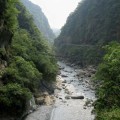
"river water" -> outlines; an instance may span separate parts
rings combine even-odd
[[[38,108],[38,110],[31,114],[25,119],[28,120],[94,120],[94,116],[95,117],[91,112],[93,109],[92,105],[91,104],[85,105],[86,101],[94,101],[95,99],[95,95],[94,90],[92,90],[88,87],[88,83],[84,81],[89,81],[90,78],[82,78],[82,81],[76,77],[77,72],[75,72],[80,70],[75,70],[74,68],[69,66],[64,63],[60,62],[58,62],[59,66],[61,66],[61,73],[57,78],[58,83],[59,85],[59,89],[56,89],[55,92],[55,100],[56,100],[54,105],[52,106],[42,106]],[[66,96],[70,96],[71,95],[79,95],[84,96],[84,99],[66,99]]]

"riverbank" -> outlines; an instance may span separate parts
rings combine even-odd
[[[89,72],[86,70],[80,69],[76,69],[65,64],[66,63],[58,62],[58,64],[60,67],[60,71],[58,76],[57,77],[57,81],[56,88],[54,92],[54,97],[55,103],[52,105],[45,105],[41,106],[33,113],[27,116],[26,120],[79,120],[77,119],[86,120],[93,120],[95,116],[96,115],[91,114],[91,112],[93,109],[92,102],[96,99],[94,90],[92,86],[92,81],[91,83],[90,78],[93,77],[87,74],[91,72]],[[89,71],[91,71],[90,69]]]

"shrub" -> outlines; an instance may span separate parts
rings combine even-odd
[[[12,61],[8,68],[6,68],[6,72],[4,74],[2,78],[2,80],[4,84],[13,83],[17,83],[21,85],[23,87],[29,88],[32,91],[34,91],[34,89],[40,87],[38,86],[40,82],[40,81],[42,78],[42,74],[36,69],[34,64],[32,62],[28,62],[26,61],[21,57],[16,56]]]
[[[26,105],[27,101],[31,98],[31,94],[29,90],[26,88],[22,88],[19,84],[15,83],[10,83],[12,84],[7,84],[6,86],[0,87],[0,112],[3,113],[1,112],[6,112],[6,114],[11,114],[9,115],[14,114],[16,116],[21,115],[26,109]]]

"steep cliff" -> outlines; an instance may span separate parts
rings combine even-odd
[[[46,37],[49,41],[53,42],[53,41],[55,37],[55,36],[51,28],[50,27],[48,20],[42,11],[40,7],[40,6],[34,4],[28,0],[21,0],[22,2],[33,16],[34,21],[37,26],[42,33],[43,33],[44,37]]]

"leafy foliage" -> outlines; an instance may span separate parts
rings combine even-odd
[[[8,0],[10,1],[6,0],[1,0],[0,3],[0,9],[1,7],[0,12],[0,48],[5,48],[6,50],[11,43],[13,34],[13,33],[16,28],[17,24],[17,17],[16,17],[18,13],[17,9],[14,7],[15,3],[19,1],[17,0]]]
[[[120,114],[120,109],[118,108],[113,108],[115,109],[105,110],[103,111],[98,113],[96,120],[119,120],[120,119],[120,115],[119,112]]]
[[[95,107],[97,111],[98,109],[98,113],[103,109],[113,109],[113,111],[115,110],[112,108],[118,108],[120,111],[120,103],[119,105],[120,97],[120,93],[119,95],[120,91],[120,43],[111,43],[111,44],[106,46],[105,48],[107,52],[108,53],[104,56],[104,60],[103,63],[101,63],[96,74],[96,77],[101,83],[100,87],[97,90],[97,96],[98,98],[95,104]],[[117,120],[117,119],[118,118],[114,119]],[[114,112],[112,113],[114,114]],[[119,117],[120,119],[120,116]]]
[[[15,57],[11,62],[11,63],[7,69],[6,67],[6,72],[4,74],[2,78],[4,84],[13,83],[17,83],[21,85],[23,87],[29,88],[32,92],[34,92],[36,88],[37,90],[39,86],[38,86],[41,79],[42,79],[42,75],[41,74],[36,68],[34,64],[35,63],[25,61],[22,57]]]
[[[114,43],[114,44],[106,46],[107,52],[107,53],[104,58],[104,62],[100,65],[96,75],[97,79],[101,80],[102,82],[102,84],[98,91],[98,101],[101,101],[102,104],[99,106],[99,105],[97,106],[102,108],[105,106],[107,107],[118,106],[120,107],[119,105],[120,95],[119,96],[120,88],[120,44]]]
[[[33,94],[39,90],[40,84],[42,80],[44,80],[48,82],[48,83],[55,80],[57,72],[57,66],[55,58],[51,56],[48,55],[52,53],[52,49],[49,45],[47,41],[43,38],[41,33],[35,25],[32,17],[26,9],[22,4],[22,3],[17,2],[14,0],[5,1],[7,0],[3,1],[0,1],[1,2],[2,2],[4,8],[2,12],[2,16],[0,16],[0,21],[6,21],[6,22],[2,24],[2,28],[0,25],[0,30],[3,30],[0,34],[0,39],[5,46],[1,45],[0,46],[0,59],[2,62],[0,60],[0,64],[4,61],[7,60],[8,66],[1,72],[0,77],[0,110],[1,108],[0,114],[6,113],[5,114],[5,115],[20,116],[26,109],[26,105],[28,101],[31,97],[31,94]],[[4,56],[8,56],[9,59],[3,59]],[[6,39],[8,35],[8,33],[12,34]],[[6,33],[4,29],[8,31]]]
[[[7,84],[6,86],[0,87],[0,106],[1,112],[5,112],[7,111],[10,115],[13,114],[16,116],[20,115],[19,116],[24,112],[26,105],[27,100],[29,100],[31,96],[31,94],[29,90],[29,89],[24,88],[19,85],[20,84],[14,83],[10,83],[12,84]]]
[[[4,21],[4,23],[7,27],[8,29],[12,31],[13,30],[14,30],[17,24],[15,23],[17,23],[17,19],[16,16],[18,13],[17,9],[14,7],[15,3],[19,2],[17,1],[19,0],[8,0],[10,1],[5,0],[1,0],[0,2],[1,8],[0,12],[1,14],[0,19]],[[13,15],[14,13],[14,17]]]

